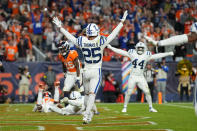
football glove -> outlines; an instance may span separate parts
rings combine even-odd
[[[62,22],[56,17],[54,17],[52,22],[59,28],[63,27],[62,26]]]

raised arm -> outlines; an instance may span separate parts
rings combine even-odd
[[[152,55],[149,59],[150,60],[162,58],[168,56],[173,56],[175,54],[172,52],[168,52],[164,53],[160,53]]]
[[[129,12],[125,11],[120,23],[118,25],[107,38],[107,42],[106,40],[105,45],[106,47],[108,43],[109,44],[116,36],[119,32],[123,26],[123,22],[125,21],[128,14],[128,13]]]
[[[144,36],[145,39],[149,42],[156,46],[163,46],[176,45],[180,45],[188,42],[188,36],[185,34],[181,35],[173,36],[171,37],[163,40],[157,41],[156,41],[149,37],[148,36]]]
[[[108,48],[117,53],[121,55],[129,57],[129,53],[126,51],[119,49],[115,48],[108,44],[107,47]]]
[[[76,42],[77,40],[77,38],[75,37],[70,33],[62,27],[62,22],[56,17],[53,18],[53,22],[60,30],[60,32],[64,34],[68,40],[69,40],[74,44],[77,46],[78,46]]]

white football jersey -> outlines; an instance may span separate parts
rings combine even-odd
[[[83,68],[101,68],[102,65],[103,51],[106,46],[106,42],[107,38],[103,36],[98,36],[94,39],[92,40],[88,40],[88,38],[83,36],[81,36],[77,38],[77,44],[79,48],[80,46],[80,50],[81,49],[83,54],[85,67]]]
[[[146,51],[141,55],[137,54],[136,50],[132,49],[131,49],[128,51],[129,55],[129,56],[131,60],[131,65],[132,63],[131,69],[130,76],[134,75],[139,76],[143,76],[144,70],[148,61],[150,60],[151,55],[152,55],[150,51]]]

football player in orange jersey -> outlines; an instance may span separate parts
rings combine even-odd
[[[80,62],[78,58],[78,54],[77,51],[73,50],[70,50],[70,47],[68,42],[66,41],[61,41],[59,45],[60,45],[59,50],[59,58],[61,61],[63,65],[63,70],[65,74],[65,78],[63,90],[64,92],[64,97],[68,97],[71,89],[75,84],[80,88],[81,81],[80,74]]]
[[[60,82],[58,81],[57,80],[54,84],[55,91],[54,95],[54,99],[52,99],[51,94],[50,92],[46,91],[46,85],[45,85],[42,83],[39,84],[38,96],[37,100],[37,104],[34,106],[33,111],[36,112],[36,111],[48,113],[48,112],[55,111],[50,109],[54,107],[60,107],[60,104],[58,104],[59,102],[59,90]]]

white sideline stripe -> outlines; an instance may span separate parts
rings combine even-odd
[[[185,106],[173,104],[164,104],[162,105],[171,106],[178,107],[188,109],[195,109],[193,107]]]
[[[45,130],[45,127],[43,126],[37,126],[38,128],[38,130]]]
[[[17,108],[13,110],[17,111],[16,112],[20,110]]]

